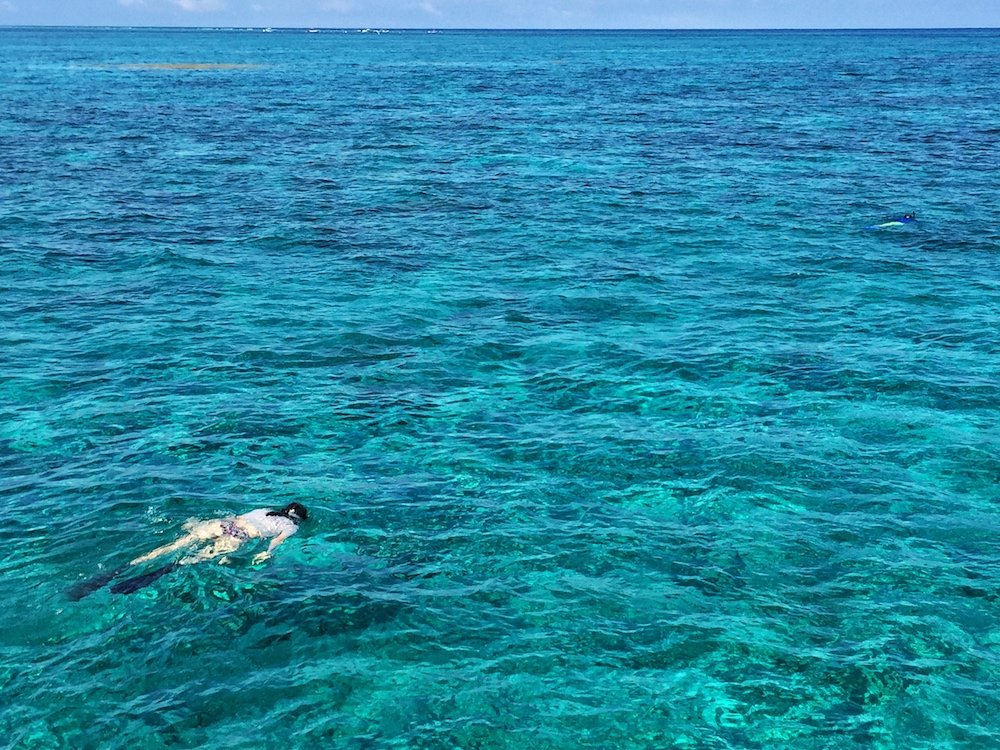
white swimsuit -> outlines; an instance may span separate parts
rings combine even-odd
[[[284,516],[278,515],[268,515],[269,511],[265,509],[258,509],[242,515],[238,518],[255,529],[265,538],[270,538],[282,535],[290,536],[296,532],[298,527],[296,523]]]

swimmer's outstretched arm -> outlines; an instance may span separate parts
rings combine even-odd
[[[283,533],[273,539],[270,543],[267,550],[259,553],[255,555],[252,561],[253,564],[258,564],[270,558],[274,550],[288,538],[292,534],[288,533]]]
[[[167,545],[162,546],[130,561],[129,565],[136,565],[161,556],[177,550],[196,541],[196,537],[192,534],[188,534]]]

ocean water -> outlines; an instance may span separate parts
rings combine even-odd
[[[1000,748],[1000,329],[1000,32],[346,33],[5,28],[0,36],[0,746],[15,748],[460,748],[464,750]],[[306,504],[314,518],[263,566],[238,553],[228,564],[181,568],[129,597],[102,589],[73,602],[70,588],[178,535],[183,522],[294,502]],[[913,210],[919,221],[902,227],[865,228]]]

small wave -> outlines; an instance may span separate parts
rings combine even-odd
[[[149,255],[143,265],[152,268],[198,268],[223,267],[233,265],[232,263],[201,256],[196,256],[172,249],[162,249]]]

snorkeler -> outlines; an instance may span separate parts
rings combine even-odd
[[[199,542],[209,542],[201,550],[149,572],[120,581],[111,587],[112,593],[130,594],[150,584],[182,565],[189,565],[220,557],[220,562],[226,562],[225,555],[235,552],[249,539],[271,539],[267,549],[254,556],[253,564],[260,563],[270,558],[276,548],[297,531],[300,523],[308,519],[308,511],[303,505],[293,502],[279,510],[257,509],[242,515],[187,523],[184,527],[188,533],[169,544],[161,546],[118,567],[73,586],[67,594],[70,599],[77,601],[95,591],[132,567]]]
[[[915,212],[908,212],[898,217],[886,222],[880,224],[868,226],[867,229],[875,229],[899,226],[903,226],[917,221]]]
[[[293,502],[279,510],[258,509],[242,515],[199,522],[190,522],[184,526],[188,533],[170,544],[162,546],[132,560],[129,564],[136,565],[201,541],[215,540],[197,553],[177,561],[181,565],[197,563],[234,552],[246,541],[253,538],[271,538],[268,549],[255,555],[252,562],[256,564],[267,560],[276,548],[297,531],[299,523],[308,519],[308,511],[301,504]]]

